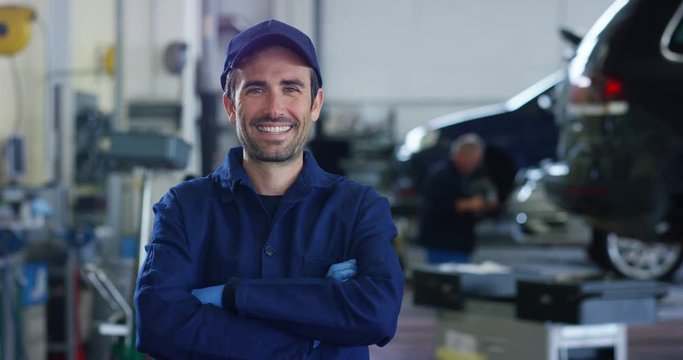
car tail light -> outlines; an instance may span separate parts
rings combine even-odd
[[[620,79],[613,77],[590,77],[583,75],[570,80],[569,95],[570,99],[567,110],[572,114],[580,116],[595,116],[622,115],[628,112],[629,107],[628,103],[625,99],[625,92],[623,83]]]
[[[608,101],[623,100],[623,84],[620,80],[613,78],[609,77],[605,79],[603,89],[603,95],[605,100]]]

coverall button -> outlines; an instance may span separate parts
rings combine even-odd
[[[264,251],[266,255],[271,256],[275,253],[275,248],[273,246],[269,245],[267,245],[266,247],[265,245]]]

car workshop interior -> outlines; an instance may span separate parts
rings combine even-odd
[[[397,235],[392,242],[406,281],[395,335],[386,345],[367,344],[371,360],[648,360],[683,359],[683,0],[9,0],[0,0],[0,295],[0,360],[126,360],[154,358],[136,350],[136,283],[155,224],[153,206],[175,185],[210,174],[221,165],[229,149],[240,146],[239,131],[226,113],[220,80],[229,41],[246,29],[267,19],[278,19],[303,31],[314,43],[324,80],[324,105],[306,147],[323,170],[371,187],[388,200]],[[431,185],[436,165],[448,164],[460,140],[472,134],[482,148],[481,159],[468,178],[467,196],[496,206],[468,213],[474,247],[464,258],[437,260],[433,247],[422,242],[429,192],[450,202],[440,219],[462,215],[460,200]],[[445,225],[453,242],[463,238],[459,219]]]

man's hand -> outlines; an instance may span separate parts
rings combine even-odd
[[[203,304],[212,304],[218,307],[222,307],[222,295],[225,284],[222,285],[220,285],[203,288],[198,289],[194,289],[190,292]]]
[[[326,277],[331,277],[335,279],[340,282],[343,282],[355,276],[357,272],[357,265],[355,259],[351,259],[349,260],[331,265],[327,273]]]
[[[455,202],[456,212],[476,212],[485,211],[487,204],[482,196],[476,195],[471,197],[458,199]]]

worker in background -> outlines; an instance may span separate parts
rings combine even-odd
[[[210,175],[184,182],[170,189],[154,207],[155,219],[150,243],[146,246],[147,256],[140,270],[135,298],[137,309],[137,348],[158,358],[191,359],[369,359],[368,344],[386,345],[394,335],[403,293],[403,274],[391,242],[397,234],[391,216],[389,203],[371,188],[321,170],[312,155],[303,149],[323,105],[322,79],[314,47],[307,35],[289,25],[270,19],[239,33],[229,43],[221,80],[224,107],[242,146],[230,150],[221,166]]]
[[[428,261],[432,263],[451,262],[468,262],[475,246],[475,224],[482,215],[497,208],[498,204],[495,189],[490,186],[475,186],[473,176],[481,165],[485,149],[484,144],[478,135],[465,133],[452,142],[449,158],[432,166],[427,176],[423,190],[423,202],[421,208],[419,223],[419,243],[426,248]],[[479,180],[478,185],[487,184]]]

